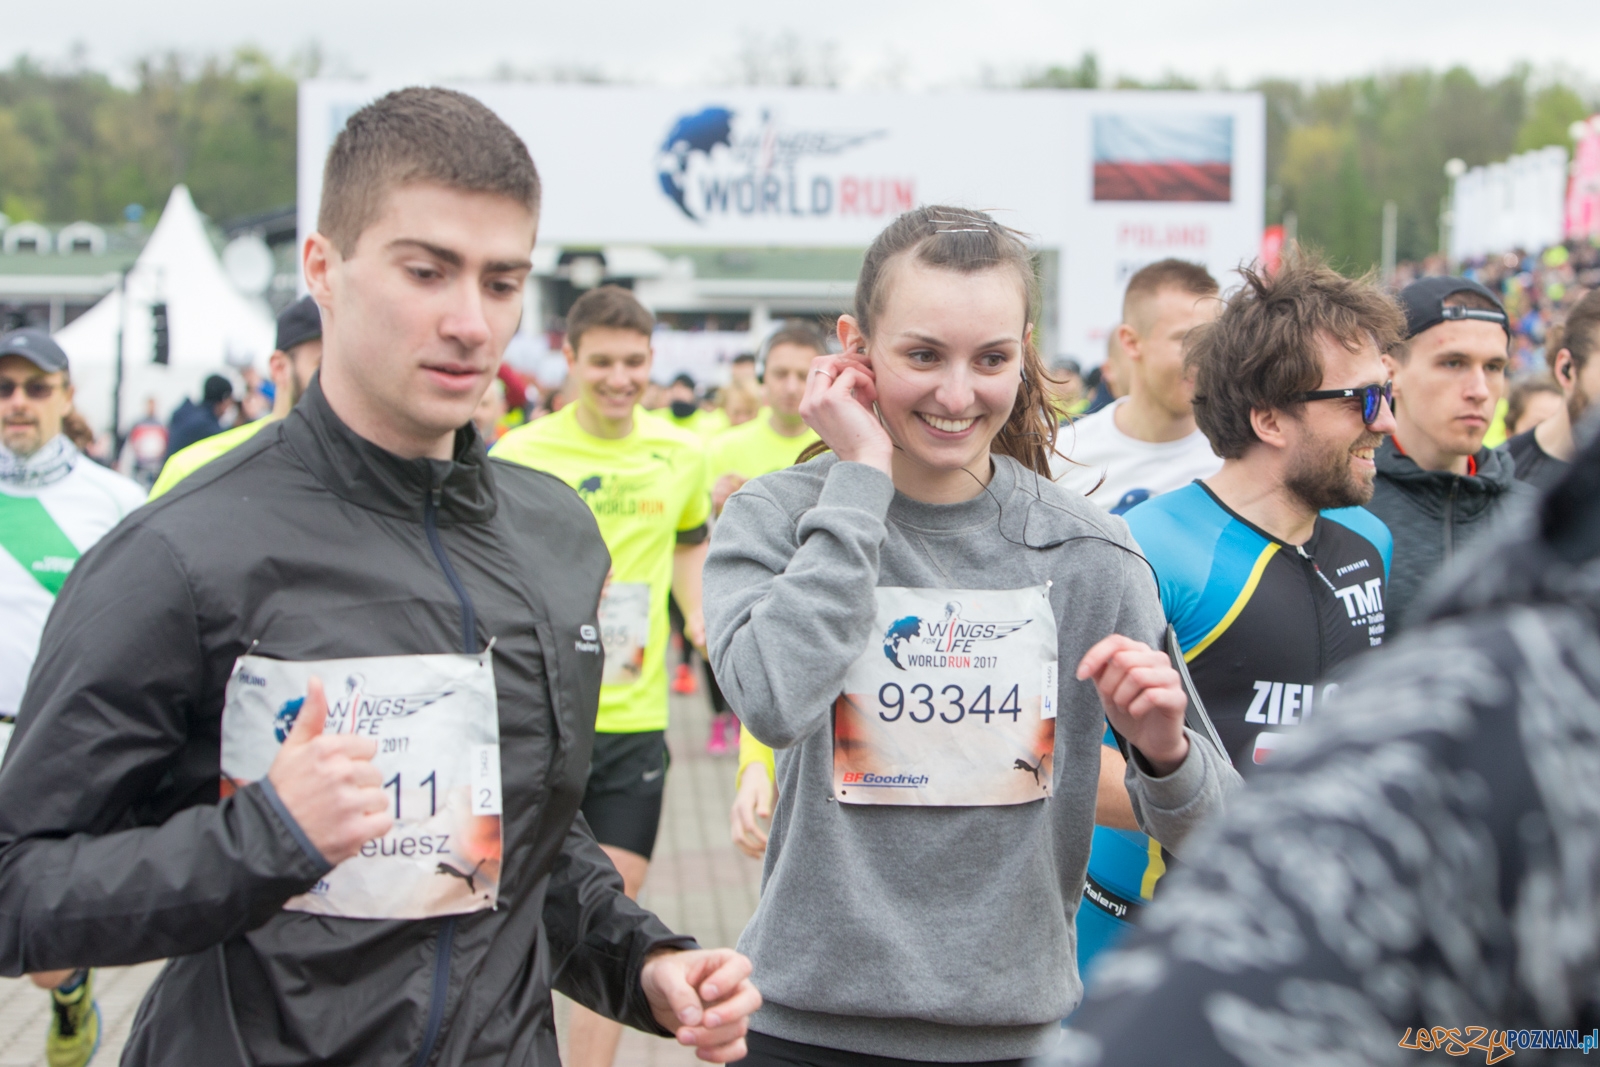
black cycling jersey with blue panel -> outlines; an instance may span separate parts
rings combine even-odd
[[[1174,627],[1195,685],[1237,769],[1263,762],[1286,733],[1315,714],[1328,695],[1327,673],[1362,650],[1382,644],[1384,629],[1384,600],[1393,541],[1385,524],[1361,507],[1326,510],[1318,516],[1311,538],[1298,547],[1278,540],[1229,510],[1204,484],[1197,482],[1136,507],[1125,516],[1136,539],[1157,573],[1164,611]]]

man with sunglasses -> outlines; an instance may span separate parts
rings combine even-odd
[[[1245,285],[1228,299],[1216,321],[1196,327],[1186,339],[1185,369],[1193,376],[1195,422],[1223,463],[1219,472],[1136,505],[1123,515],[1158,578],[1161,600],[1195,686],[1233,763],[1240,771],[1266,760],[1285,735],[1316,713],[1332,689],[1327,676],[1349,658],[1383,642],[1390,537],[1380,521],[1360,506],[1372,496],[1374,449],[1394,426],[1381,351],[1399,336],[1403,322],[1392,301],[1370,285],[1350,280],[1303,254],[1270,276],[1245,271]],[[1160,844],[1134,829],[1126,792],[1107,788],[1103,774],[1083,905],[1077,915],[1080,967],[1121,938],[1153,895],[1170,858]]]
[[[74,399],[66,354],[43,330],[19,329],[0,337],[0,754],[6,750],[45,622],[75,561],[126,515],[144,503],[145,493],[136,483],[97,464],[80,453],[62,429]],[[53,1012],[47,1038],[47,1059],[52,1066],[86,1064],[98,1041],[100,1023],[88,970],[62,970],[31,975],[37,985],[52,990]]]
[[[1485,529],[1511,500],[1535,495],[1532,489],[1514,479],[1515,465],[1508,453],[1483,447],[1483,441],[1506,383],[1510,330],[1506,313],[1498,298],[1481,284],[1462,277],[1427,277],[1410,284],[1398,296],[1407,320],[1403,340],[1387,349],[1384,357],[1393,379],[1395,429],[1377,453],[1377,480],[1370,507],[1387,525],[1394,539],[1388,620],[1403,626],[1426,581],[1469,540]]]
[[[1390,536],[1381,522],[1362,506],[1373,495],[1374,451],[1394,426],[1383,349],[1398,338],[1402,321],[1392,301],[1372,285],[1348,279],[1306,256],[1269,277],[1246,273],[1246,284],[1229,299],[1218,321],[1193,335],[1187,361],[1195,377],[1197,423],[1224,462],[1217,474],[1139,505],[1125,519],[1158,575],[1162,600],[1196,687],[1236,768],[1264,762],[1286,733],[1317,713],[1328,693],[1330,673],[1351,657],[1385,640]]]

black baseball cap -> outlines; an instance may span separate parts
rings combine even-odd
[[[298,345],[322,337],[322,325],[319,306],[308,294],[289,305],[277,318],[276,350],[286,352]]]
[[[0,338],[0,356],[15,355],[25,358],[47,373],[51,373],[68,370],[68,356],[51,338],[46,331],[34,328],[23,328],[9,332]]]
[[[1501,299],[1488,288],[1473,280],[1456,276],[1433,276],[1420,279],[1406,286],[1397,296],[1406,317],[1406,336],[1408,340],[1426,330],[1447,321],[1476,320],[1492,322],[1502,327],[1509,336],[1512,331]],[[1472,292],[1487,298],[1497,310],[1444,306],[1445,299],[1460,292]]]

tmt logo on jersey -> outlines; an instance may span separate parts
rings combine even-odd
[[[1381,645],[1386,628],[1382,578],[1378,577],[1342,588],[1334,589],[1335,594],[1344,604],[1352,626],[1366,626],[1368,630],[1369,644],[1373,646]]]
[[[979,621],[962,618],[962,604],[953,600],[945,605],[943,618],[936,621],[910,615],[894,621],[885,632],[883,648],[886,657],[900,670],[910,667],[970,667],[974,665],[972,654],[977,643],[1002,640],[1029,624],[1031,619],[1015,621]]]

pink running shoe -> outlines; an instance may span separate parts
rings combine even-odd
[[[711,735],[707,743],[707,754],[714,756],[725,756],[729,750],[729,746],[727,738],[727,716],[719,716],[713,718],[711,726]]]

